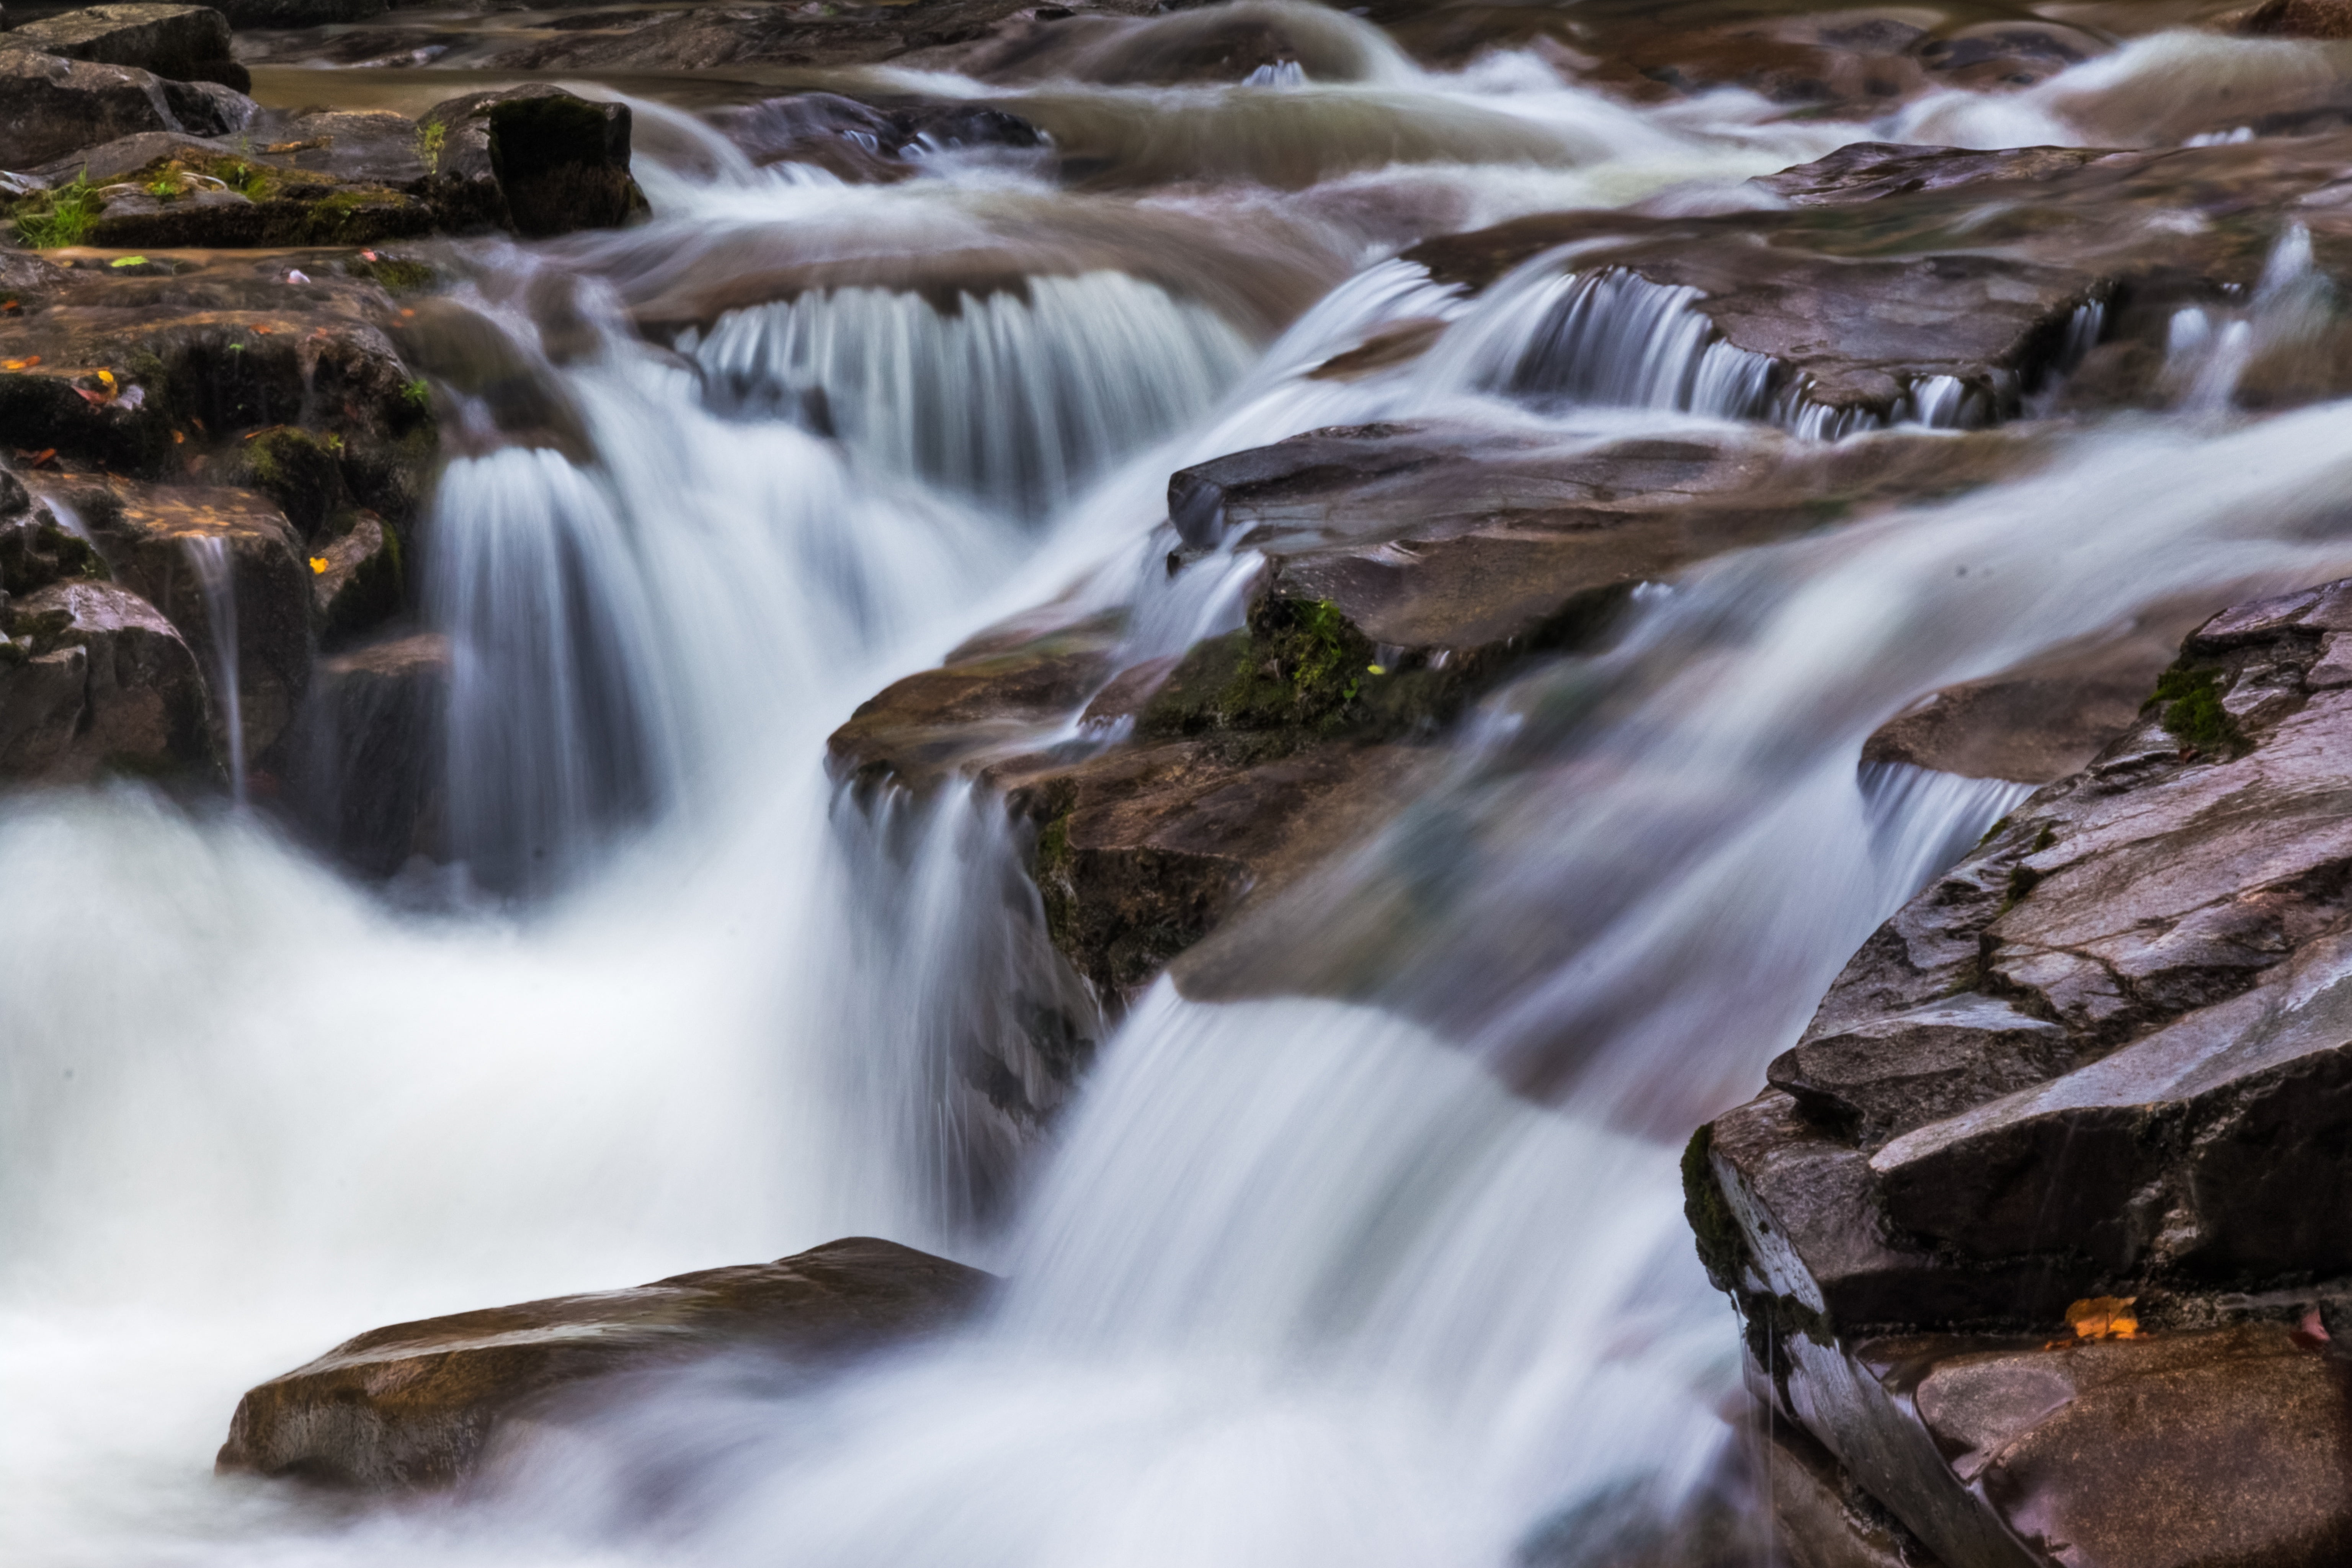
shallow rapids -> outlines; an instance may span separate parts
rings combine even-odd
[[[135,784],[0,800],[0,1557],[22,1568],[1169,1564],[1447,1568],[1554,1560],[1626,1524],[1754,1508],[1741,1455],[1739,1342],[1684,1229],[1675,1160],[1691,1125],[1748,1094],[1861,939],[2021,799],[2023,786],[1859,764],[1864,737],[1917,697],[2192,595],[2252,592],[2352,572],[2352,403],[2243,422],[2228,399],[2070,432],[2035,472],[1951,500],[1733,554],[1644,590],[1613,647],[1537,668],[1462,721],[1425,792],[1387,832],[1275,906],[1221,1003],[1160,983],[1115,1026],[1048,951],[1022,842],[983,790],[859,804],[824,773],[824,738],[866,697],[1010,615],[1119,616],[1130,664],[1236,626],[1259,563],[1232,540],[1171,571],[1170,471],[1312,428],[1437,417],[1566,446],[1774,420],[1763,375],[1685,308],[1546,263],[1475,300],[1393,257],[1429,235],[1573,205],[1736,210],[1748,178],[1875,134],[1986,143],[2170,135],[2150,80],[2296,89],[2311,55],[2143,41],[2007,99],[1945,93],[1878,127],[1780,120],[1742,93],[1654,111],[1567,86],[1528,54],[1433,77],[1350,21],[1292,79],[1227,88],[1134,86],[1116,37],[1021,91],[1096,174],[1071,186],[987,157],[942,156],[905,184],[856,189],[793,164],[762,171],[668,111],[647,228],[478,253],[464,295],[568,414],[563,439],[507,428],[482,400],[433,502],[427,614],[452,640],[450,837],[460,863],[359,886],[250,810],[176,804]],[[880,1235],[998,1270],[1008,1283],[983,1320],[953,1338],[816,1385],[722,1362],[508,1443],[474,1492],[369,1513],[210,1469],[238,1393],[369,1326],[784,1254],[845,1235]],[[1045,1130],[1013,1122],[957,1069],[965,1051],[1007,1056],[1044,1008],[1094,1061]],[[1440,321],[1436,348],[1351,380],[1312,374],[1381,332]]]

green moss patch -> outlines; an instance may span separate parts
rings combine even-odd
[[[2181,741],[2185,748],[2229,758],[2247,749],[2246,740],[2221,702],[2224,674],[2220,668],[2177,666],[2164,672],[2142,710],[2161,707],[2161,723],[2166,731]]]

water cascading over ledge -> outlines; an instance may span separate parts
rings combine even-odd
[[[690,330],[677,345],[706,371],[706,398],[717,411],[790,418],[837,437],[876,472],[915,475],[1013,514],[1037,515],[1066,500],[1118,458],[1198,415],[1244,372],[1254,351],[1216,312],[1113,270],[1066,277],[1031,277],[1002,289],[961,289],[945,297],[860,287],[816,291],[722,315],[705,336]]]
[[[1821,402],[1810,375],[1775,356],[1738,347],[1699,306],[1707,296],[1695,286],[1659,284],[1625,267],[1560,272],[1541,260],[1494,289],[1453,331],[1460,343],[1440,353],[1441,378],[1529,402],[1648,409],[1772,424],[1805,440],[1832,440],[1903,424],[1938,429],[1972,429],[1998,424],[2018,412],[2027,378],[1999,369],[1983,382],[1946,374],[1900,374],[1900,393],[1885,407]],[[2106,318],[2105,302],[2095,299],[2074,308],[2037,382],[2069,373],[2099,340]]]

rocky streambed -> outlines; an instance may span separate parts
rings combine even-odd
[[[27,1400],[97,1259],[217,1226],[225,1280],[192,1264],[189,1311],[236,1352],[179,1377],[166,1473],[215,1489],[123,1562],[231,1550],[709,1556],[791,1538],[816,1561],[1234,1557],[1626,1568],[2313,1567],[2352,1554],[2352,1257],[2338,1061],[2352,617],[2339,401],[2352,392],[2352,13],[2318,0],[2184,7],[1023,5],[386,6],[363,0],[241,0],[224,5],[10,6],[0,38],[0,1027],[22,1042],[0,1129],[0,1312],[24,1311]],[[79,1469],[19,1542],[31,1563],[98,1542]],[[156,1346],[152,1289],[104,1298]]]

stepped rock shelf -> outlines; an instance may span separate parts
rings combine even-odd
[[[2352,828],[2344,759],[2352,738],[2352,581],[2231,608],[2197,628],[2137,720],[2085,766],[2032,796],[1864,944],[1757,1099],[1701,1129],[1685,1160],[1687,1205],[1709,1273],[1739,1304],[1753,1390],[1783,1424],[1783,1509],[1810,1562],[2141,1568],[2334,1564],[2352,1555],[2352,937],[2345,900]]]

